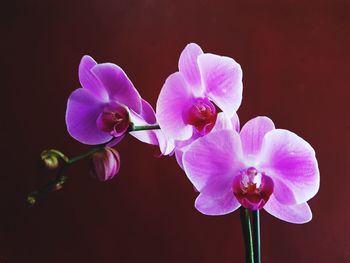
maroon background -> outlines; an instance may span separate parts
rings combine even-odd
[[[180,52],[188,42],[197,42],[205,51],[234,57],[241,65],[244,72],[244,100],[239,112],[242,123],[258,115],[266,115],[273,119],[277,127],[292,130],[310,142],[316,150],[321,173],[321,187],[317,196],[309,202],[315,218],[306,225],[287,224],[262,211],[262,236],[263,262],[350,262],[350,231],[349,186],[350,182],[349,157],[350,17],[350,1],[344,1],[231,1],[176,1],[164,0],[124,1],[111,0],[99,1],[26,0],[12,1],[1,7],[1,52],[2,74],[1,168],[0,263],[21,262],[243,262],[243,245],[238,213],[217,217],[208,217],[197,212],[193,206],[196,194],[173,157],[154,158],[155,149],[128,137],[117,148],[122,156],[122,167],[118,177],[107,183],[100,183],[89,177],[86,163],[75,164],[68,174],[72,177],[61,191],[48,195],[32,208],[27,208],[24,203],[26,193],[40,186],[46,177],[35,165],[42,148],[60,148],[69,155],[76,155],[90,148],[73,140],[66,132],[64,118],[66,101],[70,93],[79,86],[77,70],[80,59],[84,54],[90,54],[100,62],[113,61],[125,70],[145,99],[155,106],[157,96],[167,76],[177,70],[177,63]]]

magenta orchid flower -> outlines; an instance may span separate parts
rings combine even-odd
[[[253,210],[264,209],[269,213],[282,220],[293,223],[304,223],[311,220],[312,214],[307,202],[311,198],[319,191],[319,171],[314,149],[304,140],[291,131],[280,129],[275,129],[274,123],[268,117],[257,117],[246,123],[240,133],[233,130],[223,130],[213,132],[193,142],[184,154],[183,159],[184,169],[189,179],[200,193],[195,202],[195,207],[201,212],[208,215],[222,215],[232,212],[241,206]]]
[[[180,55],[179,64],[179,71],[174,73],[168,77],[160,93],[157,103],[156,109],[158,122],[167,140],[184,141],[191,139],[195,139],[209,133],[215,125],[218,113],[217,107],[222,111],[230,118],[234,116],[241,103],[242,97],[242,72],[239,64],[231,58],[203,52],[197,44],[192,43],[187,45]]]
[[[72,92],[68,100],[66,115],[66,122],[68,131],[70,135],[81,143],[93,145],[105,143],[116,137],[111,146],[119,142],[129,127],[130,123],[154,124],[156,123],[155,113],[151,106],[144,100],[141,97],[130,80],[122,69],[117,65],[110,63],[97,64],[95,60],[89,56],[84,56],[79,66],[79,77],[82,88],[79,88]],[[139,131],[130,134],[144,142],[152,144],[159,144],[158,135],[153,131]]]

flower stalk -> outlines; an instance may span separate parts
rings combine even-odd
[[[93,148],[89,151],[80,155],[73,157],[68,160],[67,164],[71,164],[77,161],[84,159],[88,157],[94,153],[104,148],[106,144],[104,144]]]
[[[246,263],[255,263],[254,258],[254,254],[253,243],[251,226],[249,209],[245,208],[242,205],[239,210],[240,210],[240,216],[244,239],[246,255]]]
[[[90,156],[106,147],[110,142],[114,140],[114,138],[106,143],[97,146],[92,148],[88,151],[80,155],[70,158],[65,155],[61,152],[53,149],[46,151],[42,152],[42,156],[43,162],[47,159],[46,154],[50,154],[55,157],[59,157],[65,163],[60,167],[56,177],[51,180],[41,188],[28,194],[27,199],[27,203],[32,206],[36,203],[37,197],[44,194],[59,190],[62,188],[68,177],[63,175],[65,171],[69,168],[69,166],[76,162],[84,159],[90,157]],[[142,126],[130,126],[129,132],[136,131],[152,130],[156,129],[160,129],[159,125],[146,125]],[[43,155],[46,159],[44,160]]]
[[[160,126],[158,125],[147,125],[143,126],[132,126],[129,131],[131,132],[136,131],[142,131],[149,130],[160,129]]]
[[[255,263],[260,263],[261,261],[260,236],[260,215],[259,210],[255,210],[257,211],[252,211],[253,227],[253,241],[254,253],[254,257]]]

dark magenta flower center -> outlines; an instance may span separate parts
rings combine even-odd
[[[235,196],[242,206],[251,210],[258,210],[262,208],[266,204],[270,197],[273,192],[274,185],[272,179],[268,176],[263,173],[259,172],[256,168],[251,167],[246,170],[241,171],[240,175],[236,176],[233,182],[232,188]]]
[[[129,114],[126,108],[122,105],[116,102],[113,102],[106,106],[103,111],[99,116],[96,122],[98,128],[103,131],[109,133],[113,136],[117,137],[122,135],[126,132],[130,125]]]
[[[210,132],[214,126],[216,121],[217,116],[217,112],[215,107],[213,103],[207,98],[196,98],[186,112],[184,112],[184,119],[185,123],[193,126],[200,135],[204,135]]]

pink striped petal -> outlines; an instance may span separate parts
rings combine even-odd
[[[234,196],[231,190],[221,197],[217,198],[215,198],[211,197],[213,196],[208,196],[202,193],[198,196],[195,202],[195,206],[197,210],[206,215],[224,215],[232,212],[239,208],[241,206],[240,204]]]
[[[175,144],[175,155],[177,162],[181,169],[184,169],[182,160],[184,152],[189,148],[190,144],[200,137],[197,133],[196,134],[192,134],[194,135],[189,139],[184,141],[176,141]]]
[[[91,70],[99,79],[104,86],[108,93],[109,99],[111,101],[116,101],[128,107],[133,110],[137,113],[141,113],[142,107],[141,97],[128,77],[122,69],[118,66],[114,64],[110,63],[102,63],[104,64],[99,64],[93,67]]]
[[[167,139],[164,134],[162,130],[159,130],[155,131],[157,138],[161,154],[164,155],[172,155],[175,147],[175,141],[172,139]]]
[[[234,60],[231,58],[207,53],[199,56],[198,59],[199,68],[201,73],[202,79],[206,94],[216,105],[230,117],[234,116],[241,103],[242,97],[242,71],[240,65]]]
[[[108,102],[108,94],[103,85],[97,77],[92,73],[91,69],[98,64],[96,62],[91,56],[85,55],[81,60],[79,67],[79,79],[81,84],[83,88],[87,89],[96,96],[99,100]]]
[[[182,52],[179,59],[179,70],[184,76],[187,82],[192,86],[193,90],[194,93],[198,95],[201,94],[202,88],[200,75],[197,61],[197,57],[203,53],[202,49],[196,44],[194,43],[189,43]]]
[[[221,113],[218,113],[215,125],[211,131],[211,133],[215,131],[226,130],[230,130],[237,129],[238,126],[239,128],[239,120],[237,114],[233,117],[230,120],[223,112],[219,112]],[[183,154],[187,149],[191,143],[201,137],[197,134],[193,134],[193,136],[189,139],[185,141],[178,141],[176,142],[175,155],[177,161],[180,167],[183,169],[183,164],[182,160]]]
[[[234,130],[238,132],[239,132],[240,127],[238,115],[236,114],[231,118],[227,117],[224,112],[219,112],[221,113],[218,113],[215,125],[212,130],[211,132],[222,130]]]
[[[183,75],[179,71],[169,76],[166,81],[161,91],[158,99],[156,108],[157,116],[158,123],[165,134],[166,138],[178,140],[185,140],[190,138],[193,132],[192,126],[185,124],[182,117],[184,112],[192,102],[193,97],[190,89],[184,79]]]
[[[260,168],[273,179],[275,178],[279,180],[288,188],[293,192],[296,203],[303,203],[310,199],[318,192],[319,186],[319,171],[317,161],[315,156],[315,152],[311,145],[294,133],[287,130],[280,129],[276,129],[267,133],[264,137],[259,157],[260,163]]]
[[[274,186],[274,190],[273,192],[276,199],[279,202],[286,205],[293,205],[297,203],[297,201],[295,198],[294,192],[282,181],[284,180],[281,180],[276,177],[274,177],[273,180]]]
[[[309,206],[306,202],[304,203],[293,205],[288,206],[281,203],[277,201],[277,199],[272,195],[269,200],[264,207],[265,210],[272,215],[284,221],[297,224],[301,224],[309,222],[312,218],[312,214],[311,210]]]
[[[198,191],[212,197],[219,197],[231,190],[233,178],[239,174],[240,169],[244,167],[241,161],[242,157],[242,152],[240,140],[238,133],[228,130],[224,130],[211,133],[194,141],[185,152],[182,159],[185,171],[189,179]]]
[[[242,143],[243,150],[246,155],[256,155],[260,152],[263,139],[266,133],[270,131],[275,129],[274,122],[273,124],[272,120],[267,117],[257,117],[253,119],[252,119],[245,124],[242,129],[240,133],[240,135]]]
[[[145,121],[149,124],[156,124],[156,116],[154,111],[152,107],[146,100],[142,99],[142,109],[141,114],[140,114]]]

